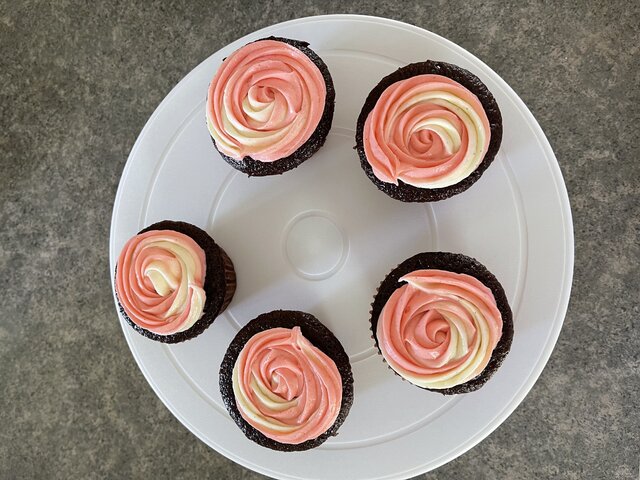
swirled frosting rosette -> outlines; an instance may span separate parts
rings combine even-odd
[[[189,328],[202,316],[206,295],[203,288],[206,271],[205,252],[195,241],[186,235],[176,232],[166,231],[150,231],[131,238],[121,251],[116,279],[116,288],[119,300],[130,319],[137,325],[157,334],[166,335],[183,331]]]
[[[397,374],[417,386],[446,393],[459,393],[473,390],[482,385],[499,365],[510,346],[512,333],[511,313],[502,289],[496,279],[478,262],[465,256],[440,252],[419,255],[403,263],[383,283],[374,303],[375,319],[375,337],[378,347],[386,362]],[[442,269],[448,261],[452,262],[450,269]]]
[[[127,241],[118,257],[115,279],[115,287],[118,303],[125,319],[140,333],[152,339],[168,343],[182,341],[201,333],[227,305],[235,290],[235,275],[231,261],[227,256],[203,230],[184,222],[163,221],[153,225]]]
[[[312,50],[303,42],[272,37],[247,44],[226,58],[210,83],[206,111],[208,129],[217,149],[234,167],[253,175],[274,173],[279,168],[285,170],[294,167],[313,153],[323,142],[331,122],[333,107],[333,87],[326,66]],[[292,156],[288,165],[282,163],[277,166],[259,165],[276,162]],[[322,121],[322,128],[312,140]],[[324,111],[330,107],[330,115]]]
[[[438,188],[450,186],[467,177],[480,164],[488,148],[491,133],[487,116],[478,98],[461,84],[441,75],[423,74],[395,83],[385,90],[366,120],[364,130],[364,144],[365,152],[376,176],[382,181],[397,184],[400,179],[407,184],[422,188]]]
[[[344,419],[351,403],[352,391],[352,378],[347,356],[335,337],[313,317],[302,312],[289,312],[277,311],[262,315],[248,324],[233,341],[221,366],[221,392],[231,414],[248,437],[262,445],[280,450],[304,450],[318,445],[335,432]],[[311,335],[319,345],[303,334],[303,330]]]
[[[326,431],[334,422],[339,412],[342,396],[342,388],[340,375],[334,362],[326,355],[310,343],[302,334],[298,326],[291,329],[275,328],[260,333],[251,338],[240,354],[233,371],[233,384],[238,408],[245,420],[268,437],[281,443],[298,444],[317,437]]]
[[[501,141],[501,120],[498,107],[489,91],[479,79],[464,69],[440,62],[424,62],[406,66],[384,78],[369,96],[358,120],[357,142],[363,168],[378,187],[393,197],[406,201],[428,201],[442,199],[466,189],[478,178],[494,157]]]

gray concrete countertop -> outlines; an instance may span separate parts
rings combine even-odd
[[[485,441],[461,457],[421,479],[494,478],[638,478],[640,435],[640,345],[638,296],[640,247],[640,153],[638,145],[640,3],[634,2],[556,2],[332,1],[274,2],[258,6],[251,1],[141,2],[61,2],[19,1],[0,3],[0,302],[0,478],[264,478],[230,462],[200,442],[174,418],[150,389],[127,348],[113,305],[108,264],[109,224],[116,188],[128,154],[140,130],[159,102],[186,73],[217,49],[258,28],[293,18],[326,13],[364,13],[402,20],[440,34],[477,55],[504,78],[525,101],[544,129],[555,151],[569,191],[575,227],[576,262],[572,298],[560,340],[542,376],[517,411]]]

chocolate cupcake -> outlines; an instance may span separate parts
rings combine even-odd
[[[311,50],[306,42],[276,37],[270,37],[250,43],[239,49],[226,58],[210,83],[206,107],[207,124],[214,145],[224,159],[233,167],[251,176],[264,176],[281,174],[296,167],[309,158],[324,144],[332,123],[335,99],[335,92],[331,76],[326,65],[315,52]]]
[[[357,148],[362,167],[369,178],[379,189],[391,197],[406,202],[427,202],[445,199],[464,191],[477,181],[493,160],[499,149],[502,137],[502,122],[500,110],[492,94],[479,78],[463,68],[443,62],[425,61],[404,66],[384,78],[369,94],[358,118],[356,136]]]
[[[335,435],[347,416],[353,401],[353,379],[349,359],[338,339],[312,315],[303,312],[278,310],[260,315],[242,328],[230,344],[220,368],[220,387],[222,398],[232,418],[248,438],[262,446],[281,451],[301,451],[316,447]]]
[[[400,264],[381,283],[372,305],[371,326],[375,343],[384,360],[394,372],[414,385],[446,395],[466,393],[479,389],[499,368],[510,349],[513,336],[513,324],[512,313],[503,289],[495,276],[476,260],[461,254],[442,252],[429,252],[415,255]]]
[[[119,255],[115,275],[115,289],[120,313],[130,326],[145,337],[164,343],[178,343],[196,337],[212,324],[216,317],[227,308],[235,292],[236,280],[233,264],[228,256],[205,231],[189,223],[165,220],[145,228],[127,242]]]

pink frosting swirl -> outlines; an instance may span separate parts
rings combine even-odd
[[[333,360],[313,345],[303,336],[299,327],[291,328],[273,328],[256,334],[246,343],[237,360],[233,372],[233,387],[239,412],[246,421],[266,436],[281,443],[296,444],[316,438],[328,430],[334,423],[339,413],[342,399],[342,386],[341,377]]]
[[[379,346],[386,361],[399,375],[422,388],[443,389],[461,384],[479,375],[487,365],[502,333],[502,317],[491,290],[472,276],[439,270],[417,270],[399,279],[408,283],[395,290],[386,303],[380,315],[376,332]]]
[[[249,44],[236,51],[225,60],[210,84],[207,102],[207,121],[209,130],[219,150],[228,156],[239,160],[246,156],[265,162],[271,162],[291,155],[310,138],[322,117],[326,95],[326,85],[319,69],[307,55],[300,50],[284,42],[273,40],[261,40]]]
[[[183,331],[189,328],[202,316],[206,297],[203,287],[206,273],[206,264],[205,251],[190,237],[177,231],[160,230],[146,232],[132,237],[124,246],[118,259],[115,287],[119,302],[130,319],[137,325],[159,335],[168,335]]]
[[[488,149],[491,134],[489,121],[480,100],[470,91],[460,84],[444,76],[431,74],[423,74],[393,83],[384,91],[365,121],[363,139],[366,157],[376,177],[384,182],[398,184],[398,179],[409,185],[424,188],[440,188],[456,184],[474,171],[481,162]]]

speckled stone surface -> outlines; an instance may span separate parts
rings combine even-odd
[[[410,22],[449,38],[483,59],[521,95],[541,124],[555,150],[569,190],[575,224],[576,262],[572,299],[560,340],[541,378],[515,413],[485,441],[458,459],[423,477],[429,479],[638,478],[640,435],[640,315],[638,300],[640,245],[640,155],[637,129],[640,75],[637,27],[640,23],[640,7],[637,2],[365,1],[273,2],[257,8],[250,1],[218,2],[33,2],[0,2],[0,347],[0,478],[263,478],[219,456],[187,431],[154,395],[133,360],[120,329],[111,295],[108,262],[109,221],[118,180],[135,138],[158,103],[185,74],[215,50],[253,30],[291,18],[324,13],[367,13]]]

